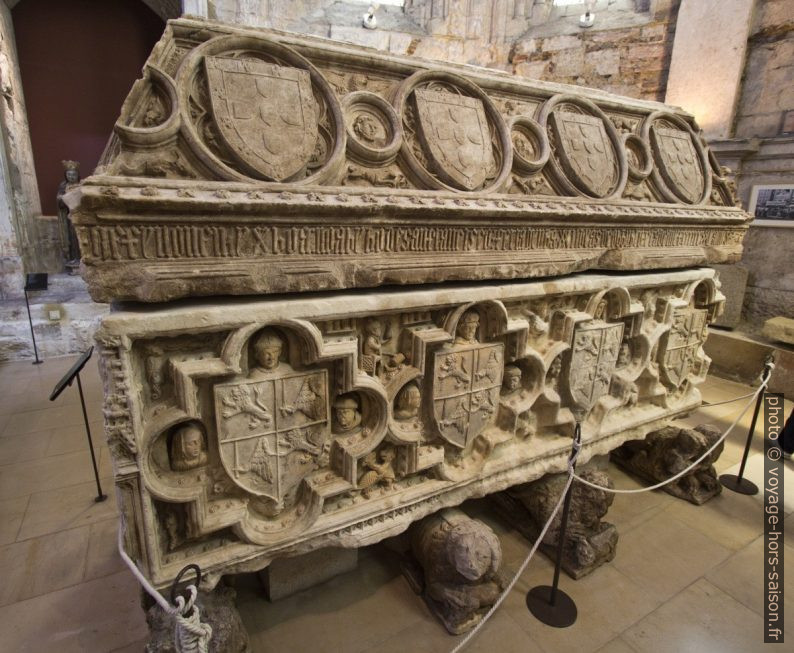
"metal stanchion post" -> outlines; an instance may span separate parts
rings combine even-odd
[[[529,610],[537,619],[546,624],[554,627],[563,628],[570,626],[576,621],[578,613],[576,605],[572,598],[558,587],[562,561],[564,551],[573,484],[572,482],[566,491],[561,519],[553,581],[551,586],[536,586],[529,591],[526,597],[526,603]],[[578,420],[575,427],[574,440],[569,461],[575,466],[575,455],[581,443],[581,427]]]
[[[747,495],[755,495],[759,493],[759,489],[755,483],[743,477],[745,469],[756,427],[757,420],[759,415],[763,400],[765,391],[761,391],[758,395],[753,414],[738,475],[730,474],[724,474],[719,477],[721,484],[726,488],[735,492]],[[771,372],[772,360],[769,356],[765,362],[762,379],[767,380]]]
[[[43,363],[39,358],[30,308],[28,291],[42,291],[47,289],[48,283],[48,277],[47,273],[31,273],[26,275],[24,288],[23,288],[30,327],[35,359],[32,364],[37,365]]]

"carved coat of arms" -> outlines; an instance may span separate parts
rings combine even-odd
[[[655,127],[653,131],[657,147],[663,163],[660,167],[660,171],[665,181],[685,199],[690,202],[696,202],[700,197],[703,191],[704,179],[699,160],[689,133],[678,129]]]
[[[442,178],[468,190],[473,190],[480,187],[494,167],[494,161],[489,127],[482,101],[476,98],[461,96],[450,92],[418,89],[415,93],[420,133],[436,171]]]
[[[612,376],[615,370],[624,328],[623,323],[608,323],[598,321],[577,327],[573,339],[569,375],[569,386],[573,401],[584,410],[590,410],[601,397],[608,393]]]
[[[205,63],[213,113],[221,136],[229,148],[244,164],[271,179],[278,181],[286,179],[298,172],[308,163],[313,153],[318,135],[316,112],[316,102],[312,93],[310,77],[308,71],[266,63],[259,60],[206,57]]]
[[[278,373],[241,381],[219,384],[214,387],[214,395],[220,454],[223,465],[235,483],[249,492],[271,498],[280,504],[289,490],[295,487],[303,475],[295,471],[305,469],[306,464],[318,459],[329,436],[329,413],[326,371],[300,372],[286,370]]]
[[[559,144],[558,150],[565,171],[577,185],[597,196],[606,195],[616,180],[617,170],[612,147],[601,117],[562,111],[551,114],[550,119],[557,136]]]
[[[434,418],[439,431],[446,440],[457,447],[464,448],[481,432],[495,421],[504,370],[504,345],[500,343],[494,344],[473,343],[445,348],[435,354],[433,388]]]
[[[673,315],[673,321],[666,342],[661,367],[667,381],[674,386],[680,385],[693,368],[697,357],[697,353],[702,341],[702,333],[707,321],[707,310],[685,308],[676,310]]]

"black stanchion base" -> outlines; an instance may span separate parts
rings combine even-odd
[[[105,501],[108,497],[104,494],[101,494],[96,497],[95,497],[94,501],[98,503],[101,502]]]
[[[756,484],[744,478],[740,478],[736,475],[732,474],[724,474],[719,477],[719,479],[722,485],[729,490],[746,495],[755,495],[759,493],[759,489]]]
[[[561,628],[569,627],[575,623],[578,613],[576,604],[563,590],[557,589],[555,606],[550,604],[552,586],[536,586],[529,591],[526,597],[526,604],[531,613],[544,624],[554,627]]]
[[[36,360],[31,363],[34,365],[38,365],[43,363],[45,361],[40,360]]]

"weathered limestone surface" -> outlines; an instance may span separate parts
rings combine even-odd
[[[480,69],[385,55],[359,47],[264,30],[246,30],[181,19],[170,24],[125,103],[112,140],[95,175],[67,197],[80,239],[84,275],[95,299],[167,300],[184,296],[305,291],[470,279],[505,279],[560,275],[587,269],[632,270],[681,267],[738,260],[749,216],[735,206],[730,188],[688,114],[658,103],[620,98],[599,91],[525,80]]]
[[[222,574],[265,568],[272,559],[332,546],[360,547],[403,532],[412,522],[444,508],[565,469],[576,418],[583,425],[582,463],[661,427],[701,403],[696,386],[705,377],[710,362],[701,349],[709,322],[718,314],[722,300],[710,268],[629,275],[586,274],[555,280],[502,284],[470,284],[364,293],[340,293],[129,308],[106,317],[97,335],[106,404],[104,412],[129,553],[157,585],[167,585],[187,560],[200,564],[210,587]]]
[[[738,326],[741,320],[745,294],[747,286],[749,271],[744,265],[717,265],[713,266],[719,275],[720,289],[725,297],[724,313],[715,320],[714,325],[723,327],[734,328]]]
[[[574,579],[578,579],[590,573],[600,566],[615,558],[619,534],[613,524],[602,521],[614,499],[614,494],[574,482],[572,489],[571,503],[561,567]],[[532,483],[516,486],[504,492],[494,494],[490,498],[502,516],[532,542],[536,540],[555,507],[567,482],[568,473],[548,475]],[[560,536],[562,513],[560,509],[541,543],[541,550],[555,560]],[[613,484],[607,473],[596,469],[586,469],[578,472],[579,476],[600,486],[612,488]]]
[[[643,440],[628,442],[612,453],[612,459],[628,470],[654,483],[666,480],[682,471],[703,455],[721,436],[721,430],[711,425],[702,425],[694,429],[682,428],[670,426],[651,433]],[[666,492],[700,506],[721,492],[722,487],[713,464],[722,452],[724,445],[720,445],[695,468],[679,479],[662,487]]]
[[[410,531],[412,559],[402,566],[409,582],[451,634],[456,635],[469,631],[477,625],[503,592],[506,583],[499,574],[502,556],[501,546],[497,537],[487,525],[456,509],[445,509],[414,525]]]
[[[299,556],[275,560],[259,574],[269,601],[276,601],[308,588],[318,585],[338,575],[355,570],[358,564],[358,548],[324,548]]]

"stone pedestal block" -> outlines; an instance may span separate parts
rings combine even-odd
[[[612,460],[627,470],[654,484],[672,477],[693,463],[718,440],[722,433],[715,426],[702,425],[694,429],[682,428],[671,426],[648,434],[644,440],[628,442],[612,453]],[[701,505],[721,492],[722,487],[719,481],[713,464],[722,452],[724,445],[720,445],[690,472],[674,482],[666,484],[663,488],[668,493],[697,505]]]
[[[774,317],[765,322],[763,330],[763,334],[771,340],[794,345],[794,319],[785,317]]]
[[[276,601],[308,588],[318,585],[336,576],[356,569],[358,564],[358,548],[325,548],[304,555],[274,560],[269,566],[260,573],[267,597],[271,601]]]

